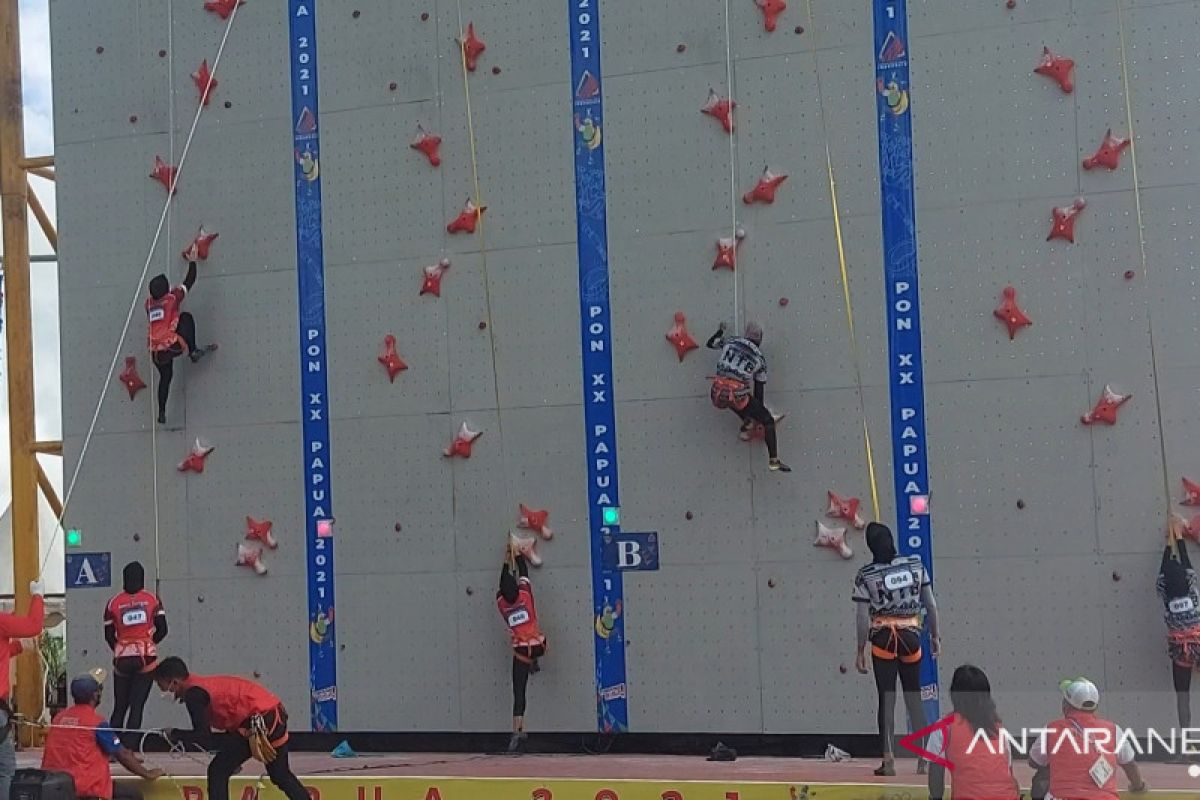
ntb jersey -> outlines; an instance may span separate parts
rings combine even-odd
[[[725,341],[716,369],[717,377],[737,380],[749,385],[752,381],[765,382],[767,378],[767,369],[765,357],[754,343],[744,337],[735,337]]]
[[[897,557],[888,564],[871,563],[861,568],[856,577],[852,597],[855,601],[869,603],[871,618],[883,617],[904,618],[919,616],[922,610],[921,588],[929,583],[919,555]]]

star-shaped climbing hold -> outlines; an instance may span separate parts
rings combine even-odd
[[[488,206],[477,207],[473,201],[468,199],[459,215],[447,225],[447,231],[452,234],[463,232],[472,233],[476,231],[477,224]]]
[[[468,24],[466,35],[464,39],[458,40],[466,63],[467,70],[473,73],[476,69],[478,57],[485,51],[486,47],[483,41],[476,36],[472,22]]]
[[[787,174],[775,174],[766,166],[754,189],[743,195],[743,202],[748,205],[757,202],[768,204],[774,203],[777,188],[788,178]]]
[[[550,511],[531,509],[523,504],[519,504],[519,514],[518,527],[536,532],[543,539],[548,540],[553,537],[553,532],[547,524]]]
[[[732,133],[734,126],[732,112],[736,107],[736,103],[718,95],[714,89],[710,87],[707,102],[701,109],[702,113],[708,114],[718,120],[727,133]]]
[[[666,335],[666,339],[675,347],[679,361],[682,362],[689,351],[697,349],[698,345],[686,328],[686,318],[683,312],[675,312],[674,317],[674,324]]]
[[[441,164],[441,160],[439,152],[439,148],[442,141],[441,137],[427,132],[418,124],[418,131],[417,135],[410,144],[411,148],[420,152],[426,156],[432,166],[436,167]]]
[[[1182,477],[1182,481],[1185,497],[1179,502],[1183,505],[1188,506],[1200,506],[1200,485],[1186,477]]]
[[[219,237],[219,233],[208,233],[202,225],[197,234],[185,250],[181,252],[182,258],[186,261],[204,261],[208,259],[209,254],[212,242]]]
[[[858,512],[860,500],[854,497],[844,498],[833,492],[827,491],[828,499],[827,517],[841,519],[852,524],[857,530],[865,527],[866,523],[860,516]]]
[[[1121,153],[1130,146],[1131,139],[1114,136],[1111,129],[1108,129],[1100,146],[1092,156],[1083,160],[1081,165],[1086,169],[1090,170],[1098,166],[1105,167],[1110,170],[1116,170],[1119,166]]]
[[[423,268],[423,277],[420,295],[431,294],[436,297],[440,297],[440,290],[442,278],[444,274],[450,267],[452,262],[447,258],[443,258],[436,264],[427,266]]]
[[[260,549],[239,544],[237,552],[237,566],[243,566],[251,569],[257,574],[261,576],[267,574],[268,569],[262,558],[262,554]]]
[[[217,87],[219,82],[211,75],[207,59],[204,59],[197,71],[191,74],[193,80],[200,92],[201,97],[200,101],[203,106],[208,106],[210,102],[212,93]]]
[[[817,520],[817,535],[813,544],[817,547],[823,547],[834,550],[844,559],[851,559],[854,553],[845,540],[846,534],[846,528],[828,526]]]
[[[181,472],[188,472],[203,473],[205,468],[205,463],[208,456],[215,448],[204,440],[198,437],[186,458],[178,464],[177,470]]]
[[[787,6],[784,0],[755,0],[756,4],[763,13],[764,21],[764,27],[767,32],[773,32],[776,28],[778,17],[786,10]]]
[[[510,545],[514,553],[523,556],[529,564],[535,567],[542,567],[543,561],[537,550],[537,538],[530,536],[524,536],[514,531],[510,531]]]
[[[388,334],[384,338],[378,360],[385,368],[389,377],[389,381],[393,383],[396,376],[402,371],[408,369],[407,364],[401,359],[396,350],[396,339],[394,335]]]
[[[245,5],[245,0],[208,0],[204,5],[205,10],[216,14],[222,19],[228,19],[233,12],[235,7]]]
[[[466,422],[463,422],[450,446],[443,451],[444,457],[458,457],[466,459],[471,458],[473,443],[482,435],[482,431],[475,431],[469,428]]]
[[[135,356],[127,356],[125,359],[125,366],[119,377],[120,382],[125,386],[131,400],[133,400],[138,392],[147,386],[140,376],[137,370],[137,361]]]
[[[1003,322],[1008,329],[1010,340],[1014,339],[1016,332],[1023,327],[1028,326],[1033,323],[1017,304],[1015,287],[1007,286],[1002,290],[1003,298],[999,307],[994,310],[994,316]]]
[[[1101,397],[1091,411],[1082,416],[1081,420],[1086,426],[1097,422],[1101,422],[1111,426],[1116,424],[1118,416],[1118,409],[1131,398],[1132,394],[1119,394],[1112,390],[1111,386],[1106,385]]]
[[[271,549],[275,549],[279,546],[272,532],[273,524],[271,520],[258,520],[246,515],[246,530],[245,539],[250,540],[257,541]]]
[[[1072,59],[1055,55],[1048,47],[1044,47],[1044,53],[1041,61],[1034,71],[1039,74],[1049,77],[1058,83],[1063,93],[1071,93],[1073,89],[1073,73],[1075,64]]]
[[[177,167],[166,164],[159,156],[156,156],[153,169],[149,177],[158,181],[174,195],[177,190],[176,181]]]
[[[1082,198],[1078,198],[1069,206],[1059,207],[1052,209],[1052,228],[1046,240],[1063,239],[1073,244],[1075,240],[1075,222],[1077,217],[1086,206],[1086,201]]]

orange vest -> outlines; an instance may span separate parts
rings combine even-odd
[[[520,648],[544,645],[545,637],[539,628],[537,612],[532,592],[527,581],[521,580],[516,601],[510,604],[501,596],[497,598],[497,608],[508,627],[513,647]]]
[[[45,741],[41,767],[43,770],[64,772],[71,775],[75,783],[76,796],[80,798],[102,798],[106,800],[113,798],[113,783],[109,766],[109,758],[96,740],[95,729],[105,721],[91,705],[75,705],[64,710],[53,719],[50,731]]]
[[[108,611],[112,619],[117,639],[114,656],[118,658],[125,657],[141,657],[152,661],[157,655],[156,646],[153,641],[155,629],[154,619],[160,607],[158,598],[144,589],[132,595],[123,592],[113,597],[109,602]]]
[[[235,676],[212,676],[204,677],[192,675],[183,684],[188,688],[195,687],[203,689],[208,693],[210,700],[211,724],[214,729],[227,732],[241,732],[243,723],[255,715],[265,714],[282,706],[279,698],[258,683]]]
[[[148,335],[148,348],[155,352],[170,349],[180,340],[176,332],[181,312],[180,307],[184,294],[182,289],[175,287],[160,299],[146,298],[145,305],[149,326]]]
[[[964,718],[956,713],[952,722],[945,730],[945,757],[954,767],[952,774],[952,800],[1018,800],[1020,795],[1016,781],[1013,776],[1007,752],[998,736],[994,740],[989,736],[990,746],[980,741],[972,747],[972,743],[976,740],[976,729]]]
[[[1117,771],[1117,726],[1090,713],[1076,712],[1049,724],[1046,742],[1050,772],[1049,793],[1057,800],[1118,800]],[[1102,740],[1100,731],[1108,731],[1107,740]]]

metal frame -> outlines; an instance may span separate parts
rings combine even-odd
[[[0,210],[3,239],[6,352],[10,432],[11,492],[14,591],[17,611],[26,611],[30,603],[29,582],[40,577],[40,538],[38,528],[38,494],[40,490],[58,517],[62,515],[62,504],[37,460],[38,453],[62,456],[62,441],[36,441],[28,226],[30,210],[57,254],[57,231],[29,183],[29,175],[55,181],[54,156],[27,157],[25,151],[19,12],[19,0],[0,0]],[[25,719],[39,719],[44,707],[43,677],[38,652],[27,652],[16,658],[15,708]],[[31,745],[34,730],[26,726],[19,727],[22,744]]]

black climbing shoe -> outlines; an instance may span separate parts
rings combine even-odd
[[[873,771],[873,774],[877,776],[896,776],[894,761],[884,761],[881,766]]]
[[[775,472],[791,472],[792,470],[789,466],[785,464],[778,458],[769,459],[768,470]]]
[[[541,671],[540,665],[537,659],[532,659],[530,666],[530,674],[536,674]]]
[[[157,423],[160,425],[166,425],[165,414],[161,413],[157,417]]]
[[[527,735],[524,731],[513,732],[510,738],[507,750],[508,753],[518,753],[522,750],[525,739],[527,739]]]
[[[713,762],[732,762],[737,760],[737,750],[728,747],[719,741],[711,750],[707,760]]]

